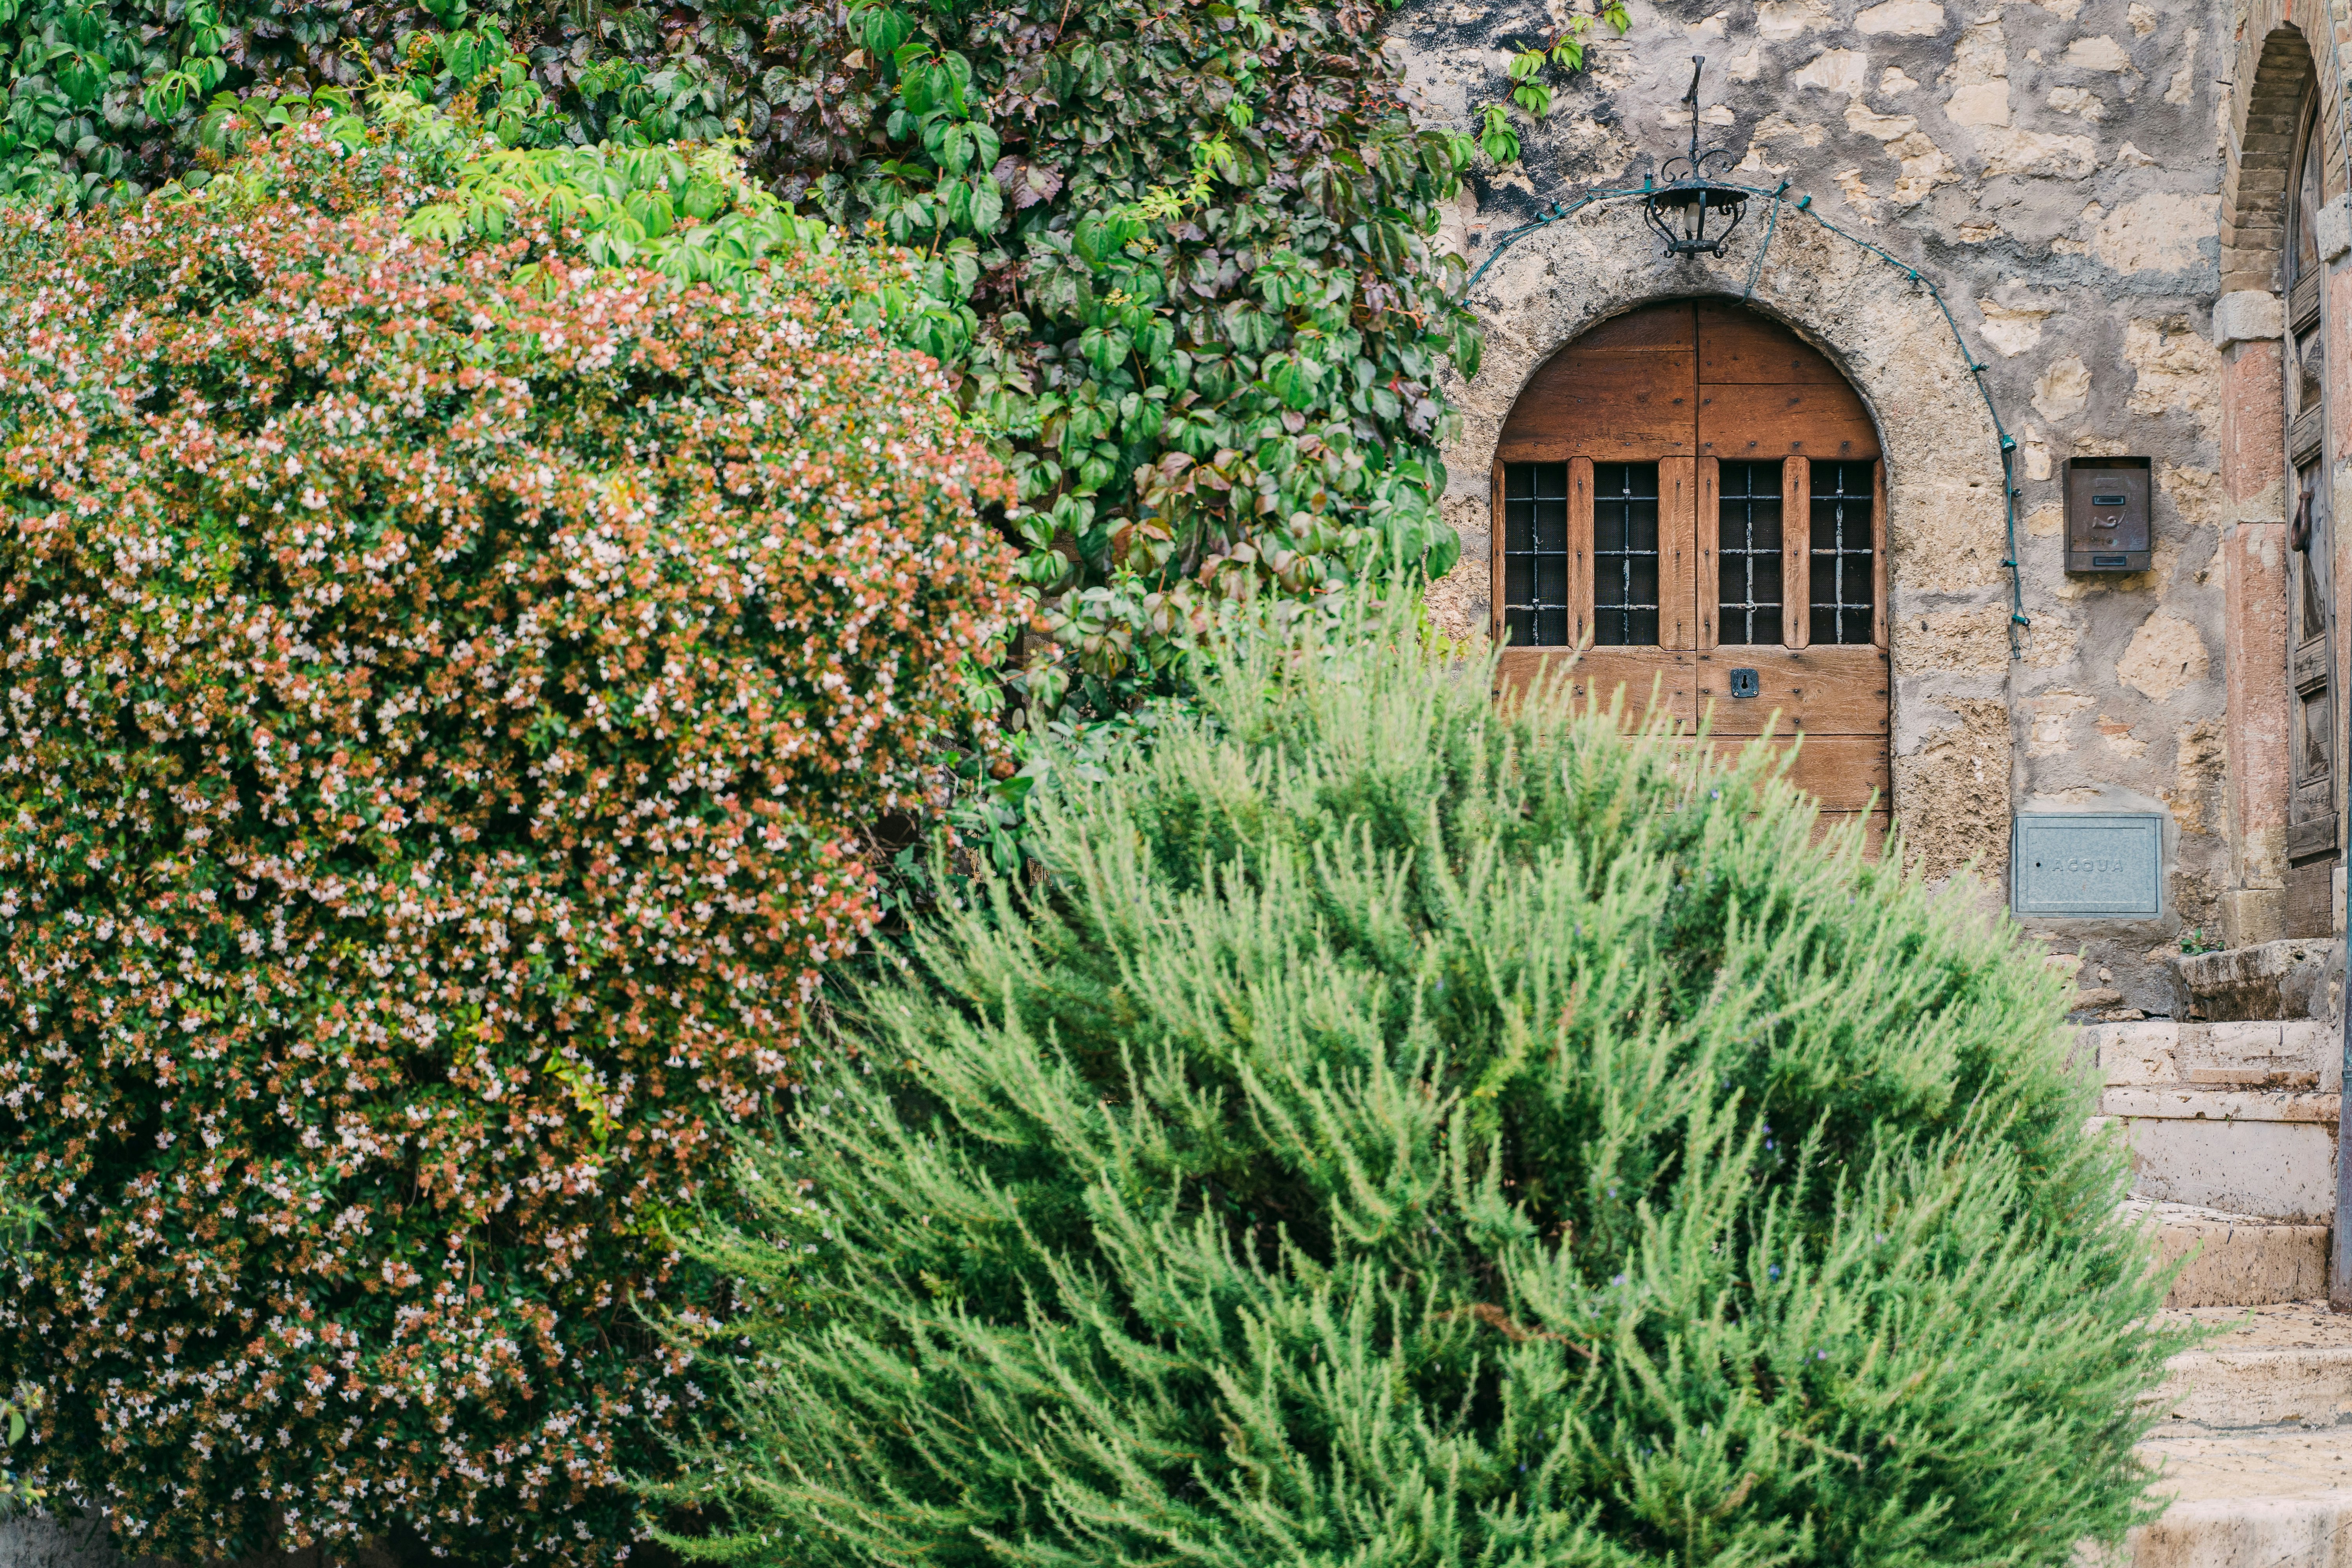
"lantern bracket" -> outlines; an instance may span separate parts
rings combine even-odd
[[[1742,221],[1749,192],[1745,187],[1726,182],[1737,161],[1733,153],[1722,148],[1700,149],[1698,90],[1706,57],[1695,55],[1692,82],[1685,99],[1690,113],[1690,140],[1688,153],[1667,160],[1645,184],[1643,192],[1645,220],[1664,244],[1664,254],[1671,257],[1724,256],[1728,237]]]

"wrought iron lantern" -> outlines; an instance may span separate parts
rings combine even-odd
[[[1689,153],[1670,159],[1644,184],[1643,197],[1645,220],[1664,243],[1666,256],[1724,255],[1727,239],[1743,217],[1748,194],[1743,187],[1719,182],[1734,164],[1734,154],[1721,148],[1700,150],[1698,89],[1705,56],[1695,56],[1692,83],[1685,100],[1692,115]]]

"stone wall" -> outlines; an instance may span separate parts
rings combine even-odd
[[[1706,140],[1735,153],[1744,183],[1790,189],[1760,268],[1769,213],[1758,204],[1722,259],[1664,260],[1633,204],[1602,205],[1521,237],[1482,279],[1472,300],[1491,325],[1489,356],[1474,384],[1455,388],[1468,416],[1449,462],[1448,510],[1465,539],[1464,563],[1432,596],[1444,620],[1464,633],[1489,625],[1488,478],[1498,426],[1533,368],[1589,324],[1649,299],[1746,290],[1843,366],[1880,421],[1889,479],[1895,813],[1911,846],[1939,878],[1973,863],[1993,898],[2004,897],[2010,815],[2033,809],[2160,811],[2168,816],[2167,912],[2158,921],[2053,926],[2052,945],[2076,961],[2088,1005],[2171,1011],[2175,994],[2159,963],[2184,927],[2216,928],[2232,874],[2227,779],[2224,537],[2242,513],[2276,522],[2279,490],[2233,496],[2222,482],[2223,377],[2211,330],[2230,89],[2217,81],[2237,49],[2228,5],[2107,0],[1940,4],[1934,0],[1715,0],[1636,5],[1622,40],[1599,28],[1590,71],[1567,82],[1517,167],[1473,179],[1446,240],[1476,266],[1507,231],[1588,190],[1630,186],[1686,141],[1690,56],[1707,56],[1700,119]],[[1461,127],[1507,90],[1506,48],[1548,36],[1566,12],[1523,1],[1415,0],[1392,18],[1390,38],[1429,115]],[[2061,480],[2065,458],[2116,454],[2151,458],[2157,492],[2153,568],[2129,576],[2069,577],[2062,571]],[[2026,617],[2012,658],[1999,449],[1963,352],[1987,365],[1983,382],[2017,446],[2017,541]],[[1958,344],[1911,267],[1939,285],[1966,345]],[[1812,221],[1814,213],[1889,254],[1893,266]]]
[[[0,1568],[144,1568],[123,1559],[108,1540],[102,1524],[95,1520],[61,1521],[36,1513],[0,1518]]]

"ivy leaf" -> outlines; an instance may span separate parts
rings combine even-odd
[[[970,202],[969,222],[971,228],[980,234],[994,234],[998,229],[1003,218],[1004,201],[994,181],[984,175],[977,179]]]
[[[900,67],[899,100],[908,114],[919,117],[933,110],[938,100],[937,89],[940,74],[931,62],[918,58],[902,60]],[[919,46],[908,46],[910,50]]]
[[[880,6],[867,12],[864,21],[862,37],[865,48],[877,61],[895,61],[898,53],[913,30],[908,19],[896,10],[887,6]]]

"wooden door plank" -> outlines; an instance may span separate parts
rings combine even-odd
[[[1700,301],[1696,310],[1700,383],[1805,383],[1845,386],[1845,377],[1827,357],[1786,327],[1744,308],[1713,301]]]
[[[1497,658],[1495,689],[1505,698],[1525,690],[1539,681],[1566,679],[1570,697],[1581,707],[1589,703],[1605,710],[1613,702],[1621,702],[1627,727],[1638,728],[1654,702],[1665,714],[1686,730],[1696,724],[1694,655],[1648,648],[1595,647],[1579,654],[1568,649],[1505,649]]]
[[[1688,300],[1637,310],[1594,328],[1536,370],[1517,399],[1501,434],[1498,451],[1505,461],[1565,461],[1581,454],[1603,461],[1640,461],[1694,454],[1697,348],[1693,304]]]
[[[1887,648],[1891,610],[1888,595],[1889,570],[1887,503],[1884,459],[1874,463],[1873,533],[1874,557],[1874,597],[1873,644],[1882,651]]]
[[[1701,744],[1728,763],[1748,746],[1763,746],[1779,754],[1793,749],[1796,754],[1786,776],[1790,783],[1830,810],[1883,809],[1890,797],[1891,773],[1888,743],[1884,736],[1810,735],[1801,738],[1710,737]]]
[[[1716,647],[1719,627],[1720,469],[1717,458],[1704,456],[1696,460],[1696,494],[1694,517],[1693,558],[1695,568],[1696,647],[1703,650]]]
[[[1696,301],[1684,300],[1637,307],[1589,328],[1570,344],[1571,351],[1601,354],[1635,354],[1650,352],[1685,353],[1693,351],[1697,331]]]
[[[1593,461],[1590,457],[1580,456],[1570,459],[1568,517],[1569,573],[1568,598],[1571,617],[1571,637],[1579,647],[1593,636],[1594,601],[1592,558],[1594,519]]]
[[[1865,460],[1880,456],[1875,429],[1859,398],[1848,387],[1780,383],[1699,385],[1697,389],[1698,413],[1697,452],[1729,458],[1764,458],[1795,454],[1822,459]]]
[[[1490,494],[1490,637],[1499,644],[1505,636],[1507,591],[1507,539],[1506,468],[1499,456],[1493,464]]]
[[[1863,830],[1864,856],[1874,861],[1880,858],[1890,829],[1889,814],[1883,809],[1867,813],[1824,810],[1816,815],[1812,836],[1815,845],[1822,845],[1835,829],[1859,825]]]
[[[1711,717],[1714,733],[1728,737],[1755,736],[1772,721],[1776,733],[1885,737],[1889,725],[1889,661],[1885,650],[1864,645],[1828,645],[1800,650],[1761,645],[1723,646],[1697,654],[1695,694],[1700,717]],[[1729,696],[1729,673],[1738,667],[1756,669],[1760,692],[1754,699]]]
[[[1694,354],[1676,355],[1655,355],[1646,362],[1559,357],[1538,373],[1498,444],[1498,453],[1506,461],[1562,461],[1580,453],[1605,461],[1642,461],[1694,454]]]
[[[1658,464],[1659,647],[1688,650],[1696,644],[1696,608],[1695,521],[1696,458],[1666,458]]]
[[[1788,648],[1801,650],[1810,646],[1810,463],[1803,458],[1790,458],[1782,463],[1782,515],[1783,557],[1782,587],[1784,643]]]

